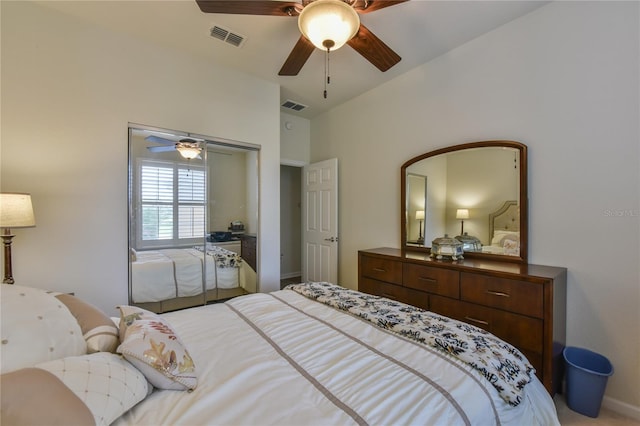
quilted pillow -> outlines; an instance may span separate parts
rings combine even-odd
[[[2,374],[27,367],[32,367],[37,363],[65,357],[86,354],[87,346],[80,327],[74,317],[62,302],[44,290],[40,289],[16,285],[2,284],[0,301],[1,331],[0,345],[1,369]]]
[[[102,352],[114,352],[119,344],[118,335],[118,329],[109,317],[96,307],[80,299],[68,294],[56,294],[56,298],[62,302],[69,310],[76,319],[80,327],[87,345],[87,353]]]
[[[53,425],[83,425],[87,424],[108,425],[148,395],[152,389],[144,377],[137,369],[117,355],[105,352],[61,359],[39,364],[34,368],[22,369],[2,376],[2,423],[14,425],[40,424]]]
[[[119,306],[121,313],[121,326],[125,328],[124,333],[121,327],[120,334],[122,342],[117,351],[144,374],[149,382],[154,386],[161,389],[182,390],[193,390],[197,385],[197,380],[194,363],[186,348],[171,326],[161,317],[153,313],[140,308],[128,306]]]

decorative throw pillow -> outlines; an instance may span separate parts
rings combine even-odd
[[[2,284],[1,288],[0,307],[1,336],[0,340],[1,374],[27,367],[31,367],[37,363],[65,357],[86,354],[87,346],[80,327],[74,317],[62,302],[44,290],[40,289],[16,285]]]
[[[151,319],[161,319],[157,314],[147,310],[135,306],[121,305],[117,307],[120,311],[119,328],[119,335],[121,336],[121,340],[124,340],[124,337],[129,326],[133,324],[136,320]]]
[[[82,331],[85,340],[87,344],[87,353],[102,352],[115,352],[119,343],[118,336],[118,329],[109,317],[96,307],[74,296],[67,294],[56,294],[56,298],[62,302],[69,310],[76,319]]]
[[[39,364],[34,368],[22,369],[2,376],[2,424],[19,425],[45,424],[50,425],[83,425],[87,424],[108,425],[148,395],[152,389],[141,372],[119,356],[111,353],[103,352],[61,359]]]
[[[118,349],[128,361],[141,371],[152,385],[160,389],[183,390],[193,390],[197,385],[197,379],[194,363],[186,348],[169,323],[159,316],[143,309],[129,306],[120,306],[121,314],[121,327],[125,326],[125,331],[120,330],[122,342]]]

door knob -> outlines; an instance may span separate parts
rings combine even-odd
[[[338,237],[332,237],[330,238],[326,238],[324,239],[325,241],[336,242],[338,241]]]

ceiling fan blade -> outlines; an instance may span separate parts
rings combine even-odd
[[[174,145],[176,142],[172,140],[151,135],[150,135],[146,137],[145,136],[145,140],[156,143],[168,145]]]
[[[260,15],[281,16],[298,16],[303,7],[300,3],[296,2],[283,1],[263,0],[196,0],[196,1],[202,12],[209,13],[232,14]]]
[[[176,150],[175,146],[173,145],[169,146],[157,146],[147,147],[147,149],[151,152],[167,152]]]
[[[392,67],[400,61],[401,57],[390,48],[369,30],[365,26],[361,24],[357,33],[347,44],[359,53],[381,71],[386,71]]]
[[[297,75],[312,53],[315,47],[311,42],[301,35],[298,41],[289,55],[278,74],[282,76],[293,76]]]
[[[369,13],[374,11],[408,1],[409,0],[356,0],[353,5],[353,7],[358,13],[363,14]]]

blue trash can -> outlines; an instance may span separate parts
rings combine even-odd
[[[571,409],[582,414],[593,418],[598,417],[608,377],[613,374],[613,366],[607,358],[599,354],[583,348],[571,347],[566,347],[563,351],[563,356],[566,363],[566,392],[567,406]]]

